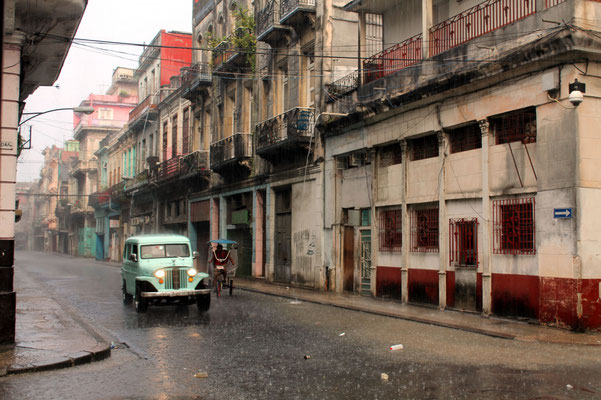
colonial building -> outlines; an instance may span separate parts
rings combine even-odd
[[[599,37],[588,22],[601,14],[599,1],[570,0],[486,1],[410,1],[401,3],[353,0],[344,9],[356,12],[360,20],[357,61],[360,69],[345,79],[326,86],[332,100],[329,110],[349,115],[322,123],[326,144],[325,228],[333,234],[337,287],[410,302],[522,318],[573,328],[601,328],[601,318],[598,207],[601,186],[596,166],[601,158],[595,134],[601,107],[596,95],[599,88]]]
[[[120,91],[118,95],[102,95],[92,94],[80,105],[94,107],[94,112],[90,115],[74,115],[74,139],[79,142],[79,155],[71,169],[70,192],[77,197],[70,197],[74,202],[70,212],[71,225],[68,229],[76,235],[71,254],[88,257],[96,256],[96,249],[97,239],[95,234],[96,222],[94,215],[94,210],[89,203],[90,197],[98,191],[99,172],[98,157],[94,154],[99,148],[99,144],[107,135],[119,131],[128,120],[129,113],[137,103],[137,97]],[[124,166],[134,156],[130,153],[124,157]],[[119,165],[115,169],[120,170]]]

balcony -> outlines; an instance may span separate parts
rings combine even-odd
[[[182,70],[182,97],[192,101],[200,96],[204,93],[208,93],[208,91],[211,87],[213,82],[211,69],[209,64],[203,63],[197,63],[188,68]]]
[[[109,201],[111,193],[110,189],[108,189],[92,194],[89,198],[89,203],[88,201],[89,206],[94,207],[92,208],[97,208],[104,205],[109,203]]]
[[[423,42],[422,38],[422,34],[418,34],[400,43],[394,45],[375,55],[364,61],[363,66],[363,83],[367,84],[388,75],[405,68],[418,62],[422,61],[422,46]]]
[[[314,18],[316,10],[316,0],[280,0],[280,24],[293,25],[301,24],[305,22],[305,17]]]
[[[489,0],[475,6],[440,23],[429,29],[430,41],[430,56],[434,56],[483,35],[510,24],[536,12],[536,0]],[[546,6],[555,5],[553,1],[548,1]]]
[[[326,100],[326,102],[330,102],[334,101],[347,94],[357,89],[359,85],[359,71],[355,71],[327,85],[326,86],[329,96]]]
[[[236,165],[252,157],[252,135],[247,133],[236,133],[236,134],[211,144],[210,149],[210,160],[211,170],[220,171],[228,167]]]
[[[185,178],[198,175],[205,176],[210,175],[209,162],[209,151],[197,151],[182,157],[180,163],[180,169],[182,178]]]
[[[475,65],[465,54],[475,54],[484,49],[502,47],[508,56],[518,46],[525,49],[528,44],[539,40],[541,36],[527,35],[522,32],[544,31],[548,26],[544,19],[556,20],[569,19],[572,13],[567,13],[558,7],[567,0],[486,0],[455,15],[433,26],[424,33],[419,33],[376,54],[363,61],[358,90],[359,98],[374,100],[385,94],[373,90],[374,86],[395,90],[401,88],[408,94],[426,79],[424,74],[417,73],[419,68],[425,68],[430,76],[456,76],[459,71],[473,70]],[[368,7],[365,2],[352,2],[346,9],[350,11],[386,14],[394,11],[382,2],[370,3]],[[352,91],[354,81],[349,83],[354,77],[348,76],[329,85],[328,90],[332,98],[327,101],[334,101]],[[504,36],[513,37],[524,36],[511,47],[511,43],[492,33],[503,29]],[[413,66],[417,68],[409,73],[398,74],[397,72]],[[428,54],[429,60],[438,62],[421,65],[424,61],[424,54]],[[558,8],[550,14],[545,13],[552,8]],[[385,82],[371,83],[389,77]],[[454,63],[442,62],[446,59],[452,59]],[[542,14],[534,18],[530,18],[537,13]],[[528,22],[517,23],[528,18]],[[428,46],[425,52],[423,46]]]
[[[87,161],[77,159],[72,165],[71,170],[71,174],[74,176],[80,175],[84,175],[90,172],[96,171],[98,167],[98,159],[87,160]]]
[[[280,24],[280,7],[279,0],[268,0],[266,6],[261,10],[257,12],[255,17],[256,23],[256,30],[257,40],[267,43],[273,47],[276,47],[285,37],[285,33],[289,33],[289,28]]]
[[[257,144],[256,153],[264,158],[279,155],[283,152],[295,151],[302,148],[306,148],[312,139],[314,132],[314,109],[297,107],[270,119],[256,125]]]
[[[208,162],[208,151],[197,151],[184,156],[180,155],[173,157],[170,159],[154,165],[149,169],[150,176],[150,180],[158,184],[163,183],[172,179],[183,179],[198,176],[207,176],[210,174]]]
[[[230,72],[235,72],[241,69],[249,67],[250,61],[250,57],[254,56],[255,48],[238,48],[236,42],[247,35],[254,35],[254,33],[245,28],[237,28],[234,33],[225,40],[219,43],[213,50],[212,56],[213,68],[214,74],[225,73],[226,75]]]
[[[161,99],[160,92],[159,94],[149,95],[132,110],[130,111],[129,116],[129,128],[133,129],[149,121],[157,121],[159,114],[158,105]]]
[[[125,184],[124,189],[127,192],[137,189],[141,188],[148,184],[149,180],[149,170],[144,170],[134,176],[133,179],[129,179],[125,180]]]

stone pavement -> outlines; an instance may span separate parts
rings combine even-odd
[[[16,329],[16,345],[0,345],[0,376],[12,374],[62,368],[78,365],[92,361],[104,359],[110,356],[110,344],[106,342],[73,313],[71,313],[56,301],[49,297],[48,292],[41,284],[21,270],[15,268],[14,284],[17,292]]]
[[[508,319],[492,317],[485,317],[479,314],[447,310],[442,311],[435,308],[405,304],[388,300],[383,300],[354,294],[326,292],[308,289],[289,287],[285,285],[268,283],[261,279],[246,279],[237,277],[234,283],[234,292],[239,289],[338,307],[439,326],[462,330],[495,337],[515,340],[595,346],[601,346],[601,332],[592,332],[580,333]]]

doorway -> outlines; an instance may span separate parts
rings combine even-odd
[[[274,281],[284,283],[291,283],[291,223],[292,219],[291,204],[291,188],[275,192],[275,258]]]

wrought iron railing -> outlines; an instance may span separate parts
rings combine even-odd
[[[279,24],[280,16],[280,6],[278,0],[268,0],[266,6],[261,10],[257,12],[256,19],[256,33],[257,37],[259,37],[273,26]]]
[[[211,144],[210,149],[211,168],[222,165],[231,161],[252,157],[252,135],[247,133],[236,133],[236,134]]]
[[[314,132],[314,109],[297,107],[261,123],[257,124],[256,128],[257,136],[257,152],[265,148],[279,143],[292,141],[300,137],[312,137]]]
[[[210,85],[212,82],[212,75],[210,65],[206,63],[197,63],[187,68],[182,68],[182,86],[189,87],[197,83],[206,83]]]
[[[181,174],[184,175],[195,173],[203,171],[207,171],[208,173],[209,168],[208,151],[196,151],[182,157],[180,161],[180,166]]]
[[[536,0],[488,0],[465,11],[430,28],[430,56],[436,55],[485,34],[519,20],[536,12]]]
[[[327,85],[328,93],[335,98],[340,97],[358,88],[359,82],[359,71],[355,71]]]
[[[364,61],[363,66],[363,83],[367,84],[423,60],[422,49],[423,42],[421,33],[394,45],[371,57]]]
[[[296,9],[315,9],[316,1],[314,0],[281,0],[280,5],[280,13],[281,19],[284,19]]]

